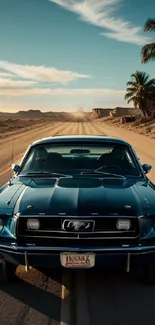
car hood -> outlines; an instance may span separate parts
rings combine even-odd
[[[102,180],[95,178],[74,178],[50,179],[36,178],[32,179],[22,178],[22,180],[14,180],[10,186],[8,185],[3,188],[0,194],[0,209],[8,209],[8,211],[16,214],[19,213],[22,215],[36,215],[40,214],[55,215],[81,216],[92,215],[111,215],[136,216],[148,213],[155,213],[155,192],[148,181],[126,181],[119,179],[108,179]]]

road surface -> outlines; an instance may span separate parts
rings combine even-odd
[[[102,271],[72,271],[36,270],[32,269],[26,274],[24,268],[20,267],[17,272],[17,277],[15,282],[10,285],[5,285],[0,287],[0,325],[54,325],[58,324],[65,325],[94,325],[98,324],[111,325],[138,325],[155,324],[155,310],[154,306],[155,296],[155,287],[148,287],[141,284],[134,275],[130,274],[112,272],[108,274]],[[5,144],[0,144],[0,152],[1,156],[0,167],[1,174],[0,181],[1,185],[7,181],[10,175],[9,167],[12,159],[12,143],[14,143],[13,157],[14,161],[18,160],[20,156],[25,150],[29,143],[39,138],[59,134],[90,134],[116,136],[124,139],[130,142],[136,150],[142,162],[151,163],[155,171],[155,141],[146,137],[131,132],[126,130],[113,128],[93,122],[79,121],[79,123],[70,121],[63,123],[59,122],[48,126],[48,127],[25,133],[20,136],[15,137],[13,141],[10,137]],[[152,171],[150,175],[151,180],[155,182],[155,175]]]

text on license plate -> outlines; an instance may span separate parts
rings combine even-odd
[[[72,268],[78,268],[76,267],[83,268],[89,268],[94,266],[95,264],[95,255],[93,253],[87,254],[88,253],[83,254],[73,253],[61,253],[60,256],[61,265],[65,267]]]

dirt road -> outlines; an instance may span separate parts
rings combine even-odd
[[[70,325],[94,325],[98,324],[111,325],[135,325],[139,324],[143,325],[147,323],[151,324],[155,324],[155,311],[154,307],[155,295],[155,288],[150,287],[146,287],[138,282],[133,275],[109,273],[107,274],[102,271],[78,272],[42,271],[33,269],[29,272],[25,273],[23,268],[19,268],[17,274],[17,278],[16,282],[10,285],[6,285],[0,288],[0,325],[17,325],[49,325],[53,324]],[[140,135],[135,134],[126,130],[112,128],[93,122],[85,122],[79,121],[79,123],[67,122],[63,123],[59,122],[48,126],[48,128],[25,134],[21,137],[14,138],[14,159],[24,152],[29,143],[39,138],[57,134],[101,134],[123,138],[132,144],[143,162],[150,163],[155,171],[155,141]],[[7,181],[10,173],[7,169],[10,163],[12,140],[5,145],[0,145],[0,151],[1,157],[0,161],[1,175],[0,183],[2,184]],[[155,175],[153,171],[149,176],[155,183]]]

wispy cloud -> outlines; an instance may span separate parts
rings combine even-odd
[[[142,35],[142,27],[134,26],[129,22],[122,18],[118,16],[117,12],[119,4],[123,1],[121,0],[48,0],[64,8],[77,14],[81,20],[94,25],[108,30],[107,32],[104,31],[100,34],[109,38],[124,42],[137,44],[138,45],[142,45],[152,40],[149,37]]]
[[[91,78],[90,76],[83,74],[82,74],[75,72],[63,70],[59,70],[55,68],[51,67],[42,66],[22,65],[21,65],[6,61],[0,61],[0,68],[21,78],[39,81],[42,82],[48,82],[61,83],[66,84],[72,81],[82,78]]]
[[[33,81],[27,81],[13,80],[9,78],[0,78],[0,90],[3,89],[7,89],[7,90],[11,88],[22,88],[34,86],[37,83]]]
[[[14,77],[14,75],[10,73],[2,72],[0,70],[0,78],[3,77],[1,78],[10,77]]]
[[[24,96],[41,96],[45,95],[52,96],[91,96],[110,95],[117,95],[121,94],[124,95],[125,91],[123,90],[107,89],[101,88],[94,89],[96,88],[88,89],[64,89],[60,88],[56,89],[44,88],[33,88],[27,89],[29,88],[21,89],[11,89],[7,88],[3,89],[0,88],[0,96],[19,96],[17,97]]]

